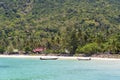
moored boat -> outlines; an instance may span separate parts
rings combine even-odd
[[[76,58],[79,60],[83,60],[88,61],[92,59],[90,58]]]
[[[57,57],[40,57],[40,60],[57,60],[59,58]]]

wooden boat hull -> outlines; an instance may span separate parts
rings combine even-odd
[[[59,58],[42,58],[41,56],[40,60],[57,60]]]
[[[85,61],[88,61],[92,59],[90,58],[79,58],[77,59],[83,61],[81,60]]]

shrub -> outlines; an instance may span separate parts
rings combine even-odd
[[[82,47],[78,47],[77,52],[85,53],[85,55],[89,56],[100,51],[100,48],[97,43],[88,43],[90,44],[86,44],[86,45]]]
[[[5,52],[5,49],[2,47],[0,47],[0,54],[4,54],[2,53]]]

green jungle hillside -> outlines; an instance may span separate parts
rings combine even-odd
[[[13,52],[14,49],[18,49],[20,51],[32,52],[33,49],[40,47],[45,47],[46,49],[45,53],[67,53],[72,55],[82,53],[89,55],[99,53],[103,53],[107,52],[116,54],[120,53],[120,0],[0,0],[0,53],[9,52]]]

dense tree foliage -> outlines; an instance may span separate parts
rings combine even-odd
[[[19,51],[31,51],[35,48],[40,47],[47,47],[46,52],[51,53],[64,53],[66,49],[72,55],[76,53],[82,53],[91,54],[101,52],[119,53],[120,51],[120,0],[0,0],[0,52],[6,51],[8,52],[12,52],[14,48],[15,49],[19,49]]]

